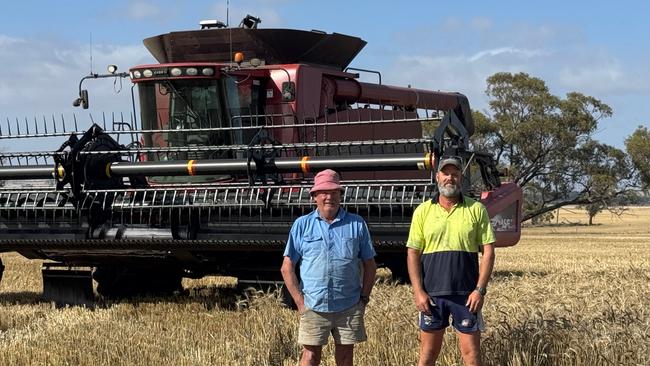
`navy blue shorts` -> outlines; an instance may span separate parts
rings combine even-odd
[[[449,326],[449,318],[452,317],[452,326],[458,331],[464,333],[469,333],[484,330],[484,325],[481,312],[472,313],[466,305],[468,295],[450,295],[446,296],[440,296],[432,297],[430,307],[431,316],[420,312],[419,321],[420,329],[424,331],[431,331],[444,329]]]

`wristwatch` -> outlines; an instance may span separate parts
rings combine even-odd
[[[487,292],[487,288],[486,287],[482,287],[479,286],[478,288],[477,286],[475,290],[482,296],[485,296]]]

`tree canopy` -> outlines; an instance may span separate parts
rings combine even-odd
[[[502,72],[493,75],[487,79],[487,94],[489,98],[489,113],[474,112],[476,132],[472,140],[475,149],[485,151],[495,155],[498,164],[507,171],[507,179],[520,185],[525,193],[524,221],[544,215],[559,207],[570,204],[591,205],[602,208],[614,200],[626,196],[637,183],[635,167],[644,166],[649,167],[648,152],[650,148],[647,130],[637,131],[640,137],[631,136],[626,143],[640,152],[632,159],[622,150],[596,141],[591,136],[597,131],[599,120],[612,116],[612,110],[608,105],[593,97],[576,92],[570,92],[563,98],[551,94],[544,81],[524,73],[515,74]],[[646,182],[650,181],[648,173]]]
[[[632,161],[639,173],[639,179],[646,189],[650,186],[650,133],[646,127],[639,126],[635,132],[626,139],[625,144]]]

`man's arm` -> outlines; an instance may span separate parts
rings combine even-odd
[[[495,253],[493,244],[483,244],[483,251],[479,271],[479,277],[477,287],[481,287],[486,288],[490,279],[492,273],[495,260]]]
[[[407,248],[407,263],[408,271],[414,294],[415,303],[417,310],[426,314],[430,314],[430,309],[429,307],[430,299],[428,295],[424,290],[422,283],[421,264],[421,260],[422,252],[419,250],[411,248]]]
[[[363,261],[363,275],[361,295],[362,299],[366,298],[367,299],[370,295],[375,282],[376,271],[377,267],[374,258],[370,258],[370,259]]]
[[[295,265],[288,256],[285,256],[281,268],[281,273],[286,287],[293,299],[300,313],[304,312],[305,308],[304,301],[304,296],[300,290],[299,286],[299,282],[296,275],[295,270]]]
[[[477,287],[487,288],[493,269],[495,259],[494,244],[484,244],[482,248],[482,256],[479,269],[479,278],[477,283]],[[475,290],[468,296],[468,300],[466,306],[468,306],[471,312],[477,312],[483,307],[483,296]]]

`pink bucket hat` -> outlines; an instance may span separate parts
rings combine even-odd
[[[336,190],[343,190],[340,184],[340,178],[338,173],[331,169],[327,169],[320,172],[315,176],[314,181],[314,186],[310,189],[310,193],[313,193],[317,191]]]

